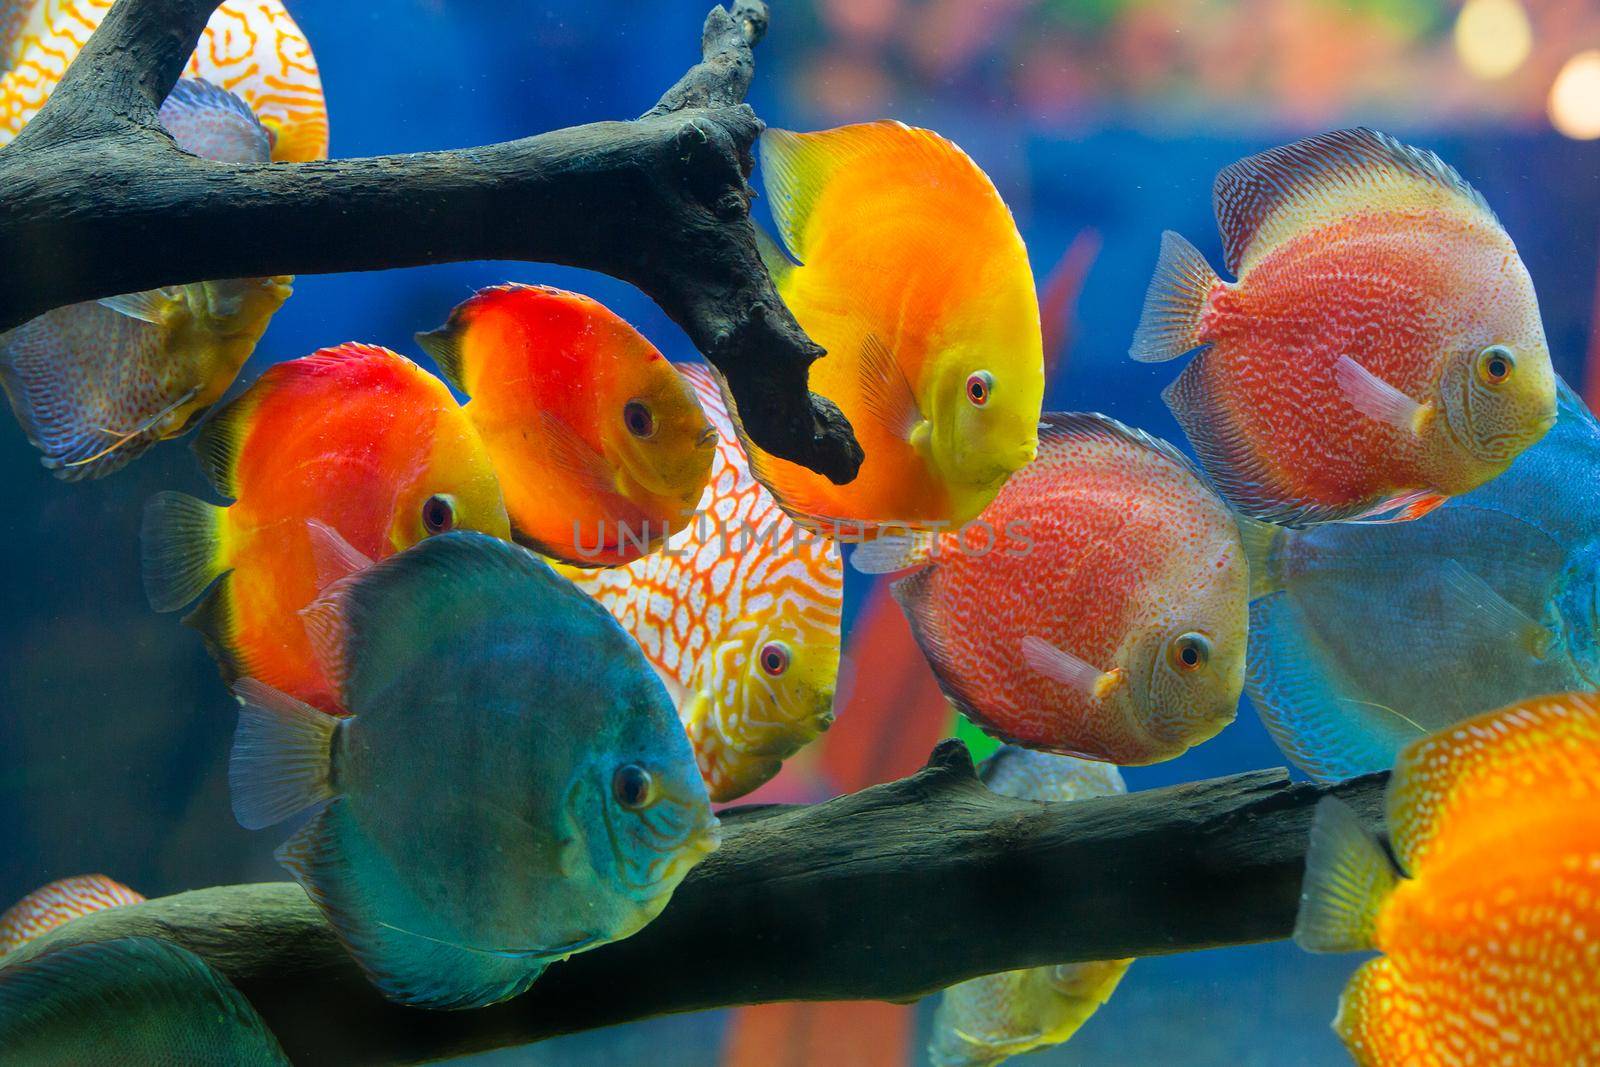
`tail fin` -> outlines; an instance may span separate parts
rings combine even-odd
[[[1331,795],[1319,801],[1312,828],[1300,905],[1293,936],[1300,948],[1313,952],[1342,952],[1367,950],[1374,946],[1377,918],[1383,903],[1399,882],[1399,872],[1379,841],[1364,827],[1351,808]]]
[[[1130,357],[1139,362],[1160,362],[1175,358],[1200,346],[1199,321],[1213,287],[1220,283],[1220,279],[1198,250],[1180,235],[1168,230],[1163,235],[1158,261],[1146,295],[1141,320],[1130,348]]]
[[[1236,515],[1236,522],[1248,562],[1249,574],[1249,596],[1252,601],[1281,589],[1281,584],[1272,567],[1272,556],[1274,549],[1288,533],[1285,528],[1241,515]]]
[[[763,263],[772,279],[774,286],[781,291],[790,274],[795,270],[797,265],[769,234],[758,226],[755,229],[757,248]]]
[[[267,828],[335,796],[331,781],[331,743],[339,720],[253,679],[243,679],[233,688],[241,704],[239,725],[235,736],[228,770],[233,810],[240,825],[251,830]]]
[[[160,612],[175,611],[199,597],[227,568],[222,545],[222,521],[227,509],[177,492],[164,491],[151,498],[145,508],[141,532],[143,577],[147,597],[153,609]]]

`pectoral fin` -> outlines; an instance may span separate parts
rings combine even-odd
[[[1037,673],[1077,690],[1090,699],[1105,699],[1125,682],[1125,673],[1120,667],[1109,671],[1102,671],[1084,660],[1040,638],[1031,635],[1023,638],[1021,647],[1024,662]]]
[[[1334,378],[1344,396],[1352,406],[1368,417],[1419,437],[1433,417],[1433,405],[1420,404],[1346,355],[1341,355],[1334,365]]]
[[[863,341],[858,371],[864,404],[877,420],[896,437],[909,442],[926,423],[908,379],[893,353],[879,337],[868,332]]]

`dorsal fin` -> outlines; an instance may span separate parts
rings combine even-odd
[[[1236,276],[1295,234],[1340,218],[1394,207],[1449,208],[1477,215],[1498,226],[1488,204],[1459,174],[1432,152],[1408,146],[1385,134],[1364,127],[1321,134],[1238,161],[1218,174],[1214,188],[1214,206],[1224,245],[1227,266]]]
[[[1203,482],[1203,478],[1193,461],[1172,444],[1101,413],[1047,412],[1041,416],[1039,427],[1040,457],[1044,456],[1053,449],[1074,441],[1121,442],[1165,458]]]

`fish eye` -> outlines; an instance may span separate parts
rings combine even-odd
[[[1168,661],[1174,669],[1182,673],[1193,673],[1205,667],[1209,661],[1212,645],[1204,635],[1194,632],[1189,632],[1180,635],[1172,640],[1168,647]]]
[[[1491,345],[1478,354],[1477,369],[1480,380],[1488,385],[1497,386],[1509,379],[1515,368],[1515,359],[1511,351],[1503,345]]]
[[[981,407],[987,403],[991,395],[993,387],[993,377],[989,372],[980,370],[969,375],[966,384],[966,391],[968,399],[974,406]]]
[[[423,524],[427,533],[431,535],[450,531],[455,525],[456,518],[454,500],[447,494],[436,494],[429,497],[423,504],[421,513]]]
[[[651,805],[657,797],[652,777],[649,772],[639,765],[630,763],[619,767],[613,775],[612,786],[613,795],[620,806],[631,811],[639,811]]]
[[[645,403],[639,400],[630,400],[624,407],[623,415],[626,428],[633,436],[643,439],[647,439],[653,436],[656,430],[656,423],[653,413]]]
[[[790,653],[788,647],[781,642],[768,642],[760,651],[759,662],[764,672],[771,677],[778,677],[784,674],[790,665]]]

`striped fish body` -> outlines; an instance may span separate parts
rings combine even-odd
[[[103,875],[96,874],[71,877],[50,883],[25,897],[0,916],[0,957],[85,914],[144,901],[145,897],[130,888]]]

